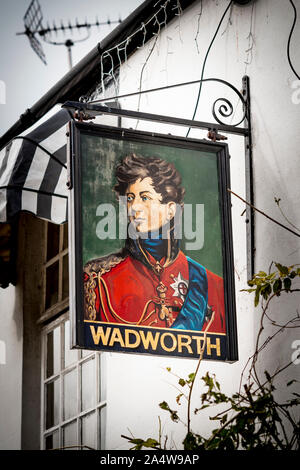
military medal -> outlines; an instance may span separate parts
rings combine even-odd
[[[158,315],[161,320],[165,320],[168,318],[169,314],[169,310],[167,306],[165,304],[166,295],[167,287],[162,283],[164,282],[160,282],[158,286],[156,288],[157,294],[158,292],[159,302],[159,313]]]
[[[173,276],[175,275],[171,275],[171,276],[174,281],[170,286],[174,291],[173,296],[179,297],[182,301],[184,301],[188,291],[188,281],[183,278],[180,272],[179,272],[177,277]]]

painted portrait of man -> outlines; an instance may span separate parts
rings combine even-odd
[[[125,156],[117,165],[115,169],[116,184],[113,188],[118,198],[125,199],[128,219],[127,236],[123,248],[116,252],[90,260],[84,265],[84,318],[88,320],[127,325],[202,331],[211,320],[209,332],[226,333],[224,298],[224,287],[222,278],[185,254],[181,248],[180,239],[177,235],[178,212],[184,210],[184,201],[185,189],[182,184],[182,177],[172,162],[156,157],[147,157],[132,153]]]

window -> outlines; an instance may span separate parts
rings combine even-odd
[[[43,276],[43,296],[41,317],[38,322],[41,326],[42,365],[41,376],[41,449],[70,448],[74,447],[99,449],[104,447],[105,402],[105,388],[103,382],[104,373],[103,366],[104,356],[97,352],[74,349],[70,350],[70,325],[68,308],[69,298],[68,286],[69,281],[68,264],[68,225],[57,225],[45,222],[45,232],[46,240],[44,253]]]
[[[46,244],[44,254],[43,285],[44,285],[43,306],[43,310],[40,322],[47,320],[68,307],[69,285],[68,258],[68,224],[58,225],[50,223],[46,223]]]
[[[103,374],[103,355],[95,352],[79,350],[71,350],[69,346],[70,330],[70,324],[67,313],[44,328],[42,334],[42,418],[41,449],[77,447],[97,449],[103,448],[105,409],[105,390],[101,378]]]

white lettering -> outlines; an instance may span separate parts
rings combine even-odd
[[[291,349],[296,349],[292,354],[291,358],[292,362],[296,365],[300,364],[300,340],[294,340],[291,346],[293,348]]]
[[[294,80],[292,84],[292,88],[296,90],[292,93],[292,103],[295,104],[300,104],[300,80]]]
[[[0,364],[5,365],[6,363],[6,345],[4,341],[2,340],[0,340]]]
[[[97,224],[96,229],[96,233],[97,237],[101,240],[110,239],[116,239],[116,212],[114,206],[108,203],[106,204],[100,204],[97,208],[96,215],[103,217]]]
[[[0,104],[6,104],[6,86],[4,81],[2,80],[0,80]]]
[[[191,242],[186,242],[185,245],[186,250],[199,250],[203,248],[204,242],[204,204],[195,204],[196,215],[195,220],[195,224],[196,226],[194,231],[193,228],[193,206],[194,205],[190,204],[185,206],[184,213],[184,234],[186,239],[195,241]]]

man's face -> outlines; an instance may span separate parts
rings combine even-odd
[[[129,185],[126,192],[127,204],[127,208],[129,219],[136,231],[142,233],[158,230],[161,227],[175,215],[176,205],[173,201],[166,204],[162,204],[162,195],[154,190],[151,177],[147,177],[143,179],[140,179]]]

